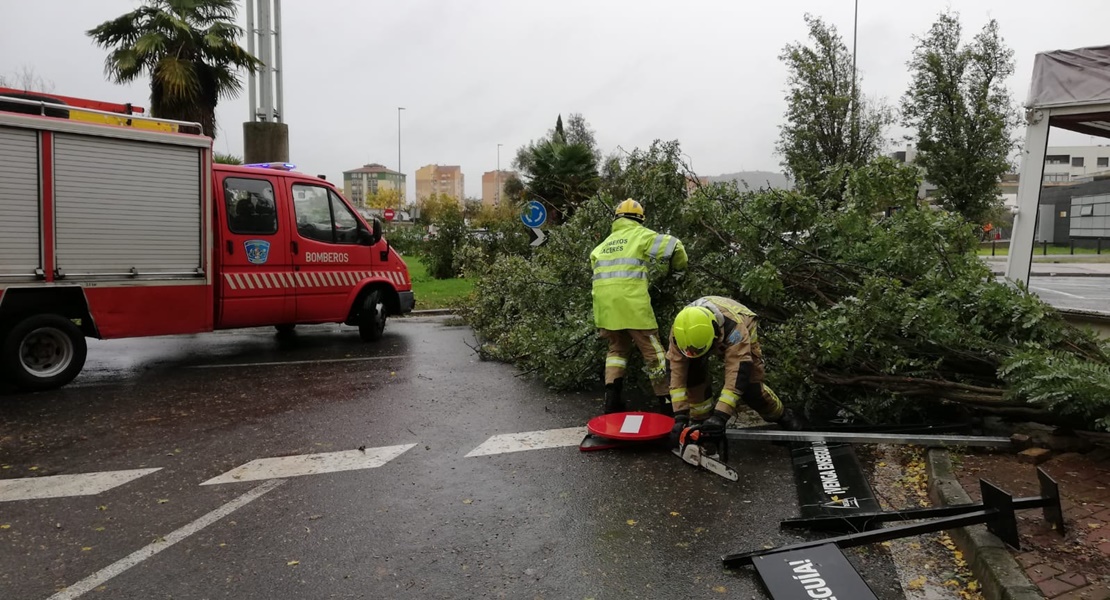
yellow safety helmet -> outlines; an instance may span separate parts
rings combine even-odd
[[[615,218],[629,218],[641,223],[644,223],[644,210],[640,203],[632,199],[626,199],[619,204],[615,210]]]
[[[717,336],[716,328],[717,324],[715,316],[712,311],[703,306],[687,306],[677,314],[672,330],[672,334],[680,352],[688,358],[697,358],[707,353],[713,345]]]

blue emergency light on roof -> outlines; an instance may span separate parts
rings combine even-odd
[[[242,165],[246,167],[259,168],[274,169],[278,170],[291,171],[295,169],[296,165],[289,163],[253,163],[253,164]]]

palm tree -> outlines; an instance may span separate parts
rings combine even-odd
[[[220,98],[235,98],[243,88],[238,72],[241,68],[255,73],[263,64],[235,42],[243,30],[235,24],[237,9],[236,0],[146,0],[144,5],[113,20],[107,21],[86,32],[100,47],[111,50],[105,61],[105,74],[116,83],[128,83],[143,75],[151,77],[151,116],[199,122],[205,135],[216,137],[215,110]]]

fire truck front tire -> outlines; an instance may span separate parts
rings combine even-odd
[[[56,314],[39,314],[24,318],[8,331],[0,348],[0,368],[8,380],[22,390],[35,391],[61,387],[74,379],[84,366],[87,354],[87,347],[84,334],[71,320]]]
[[[365,342],[375,342],[382,338],[386,322],[386,310],[380,291],[374,290],[369,293],[365,299],[362,308],[359,312],[358,323],[360,338]]]

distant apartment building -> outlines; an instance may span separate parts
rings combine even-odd
[[[444,195],[454,198],[461,204],[465,200],[464,177],[460,166],[454,165],[427,165],[416,170],[416,196],[418,201],[422,201],[433,195]]]
[[[1110,146],[1053,146],[1048,148],[1046,153],[1043,180],[1047,184],[1058,184],[1088,181],[1097,174],[1105,174],[1110,172]]]
[[[380,164],[372,163],[359,168],[343,172],[343,187],[345,196],[358,206],[366,206],[366,195],[392,189],[400,191],[401,200],[400,204],[404,205],[406,201],[406,176],[402,173],[391,170]]]
[[[507,180],[518,175],[514,171],[490,171],[482,174],[482,204],[485,206],[500,206],[502,200],[505,196],[504,191],[504,187]]]

